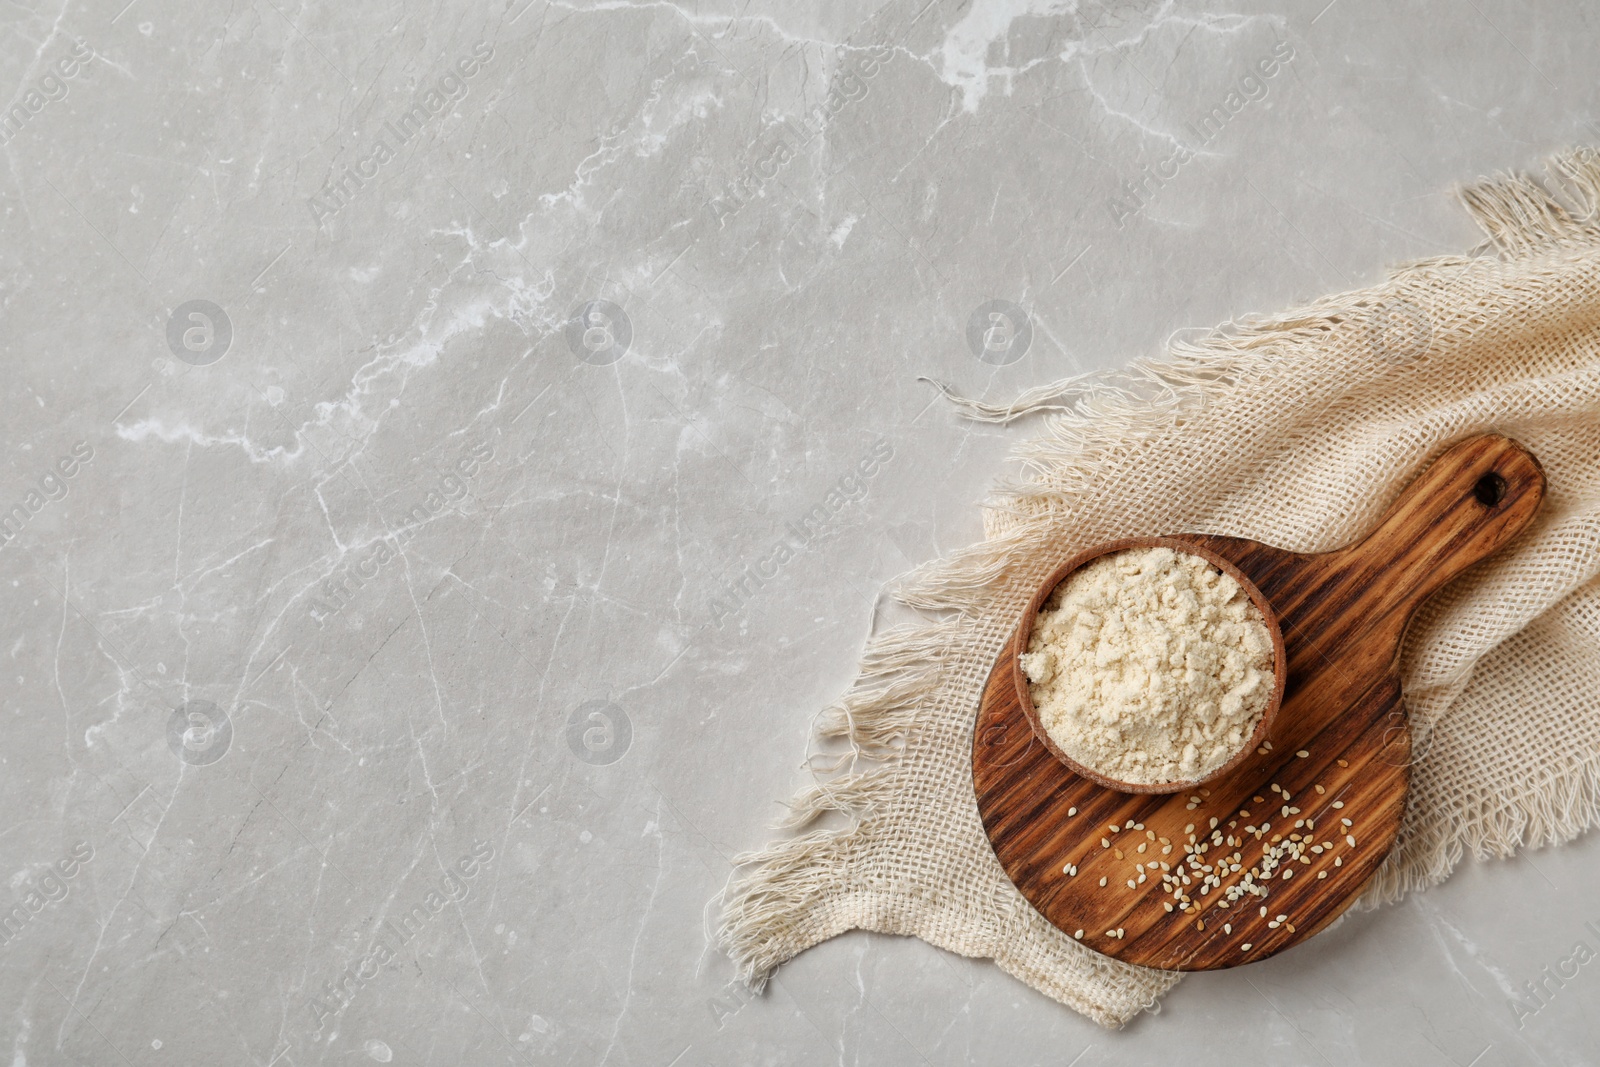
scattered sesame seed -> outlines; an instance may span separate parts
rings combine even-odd
[[[1105,887],[1108,881],[1106,877],[1102,876],[1099,882],[1100,887]]]
[[[1326,871],[1318,871],[1317,877],[1319,880],[1324,879],[1328,876]]]
[[[1124,829],[1132,829],[1135,825],[1135,821],[1130,819],[1125,825]]]
[[[1346,768],[1349,766],[1348,762],[1344,759],[1341,758],[1336,760],[1337,765],[1342,768]]]
[[[1344,806],[1344,802],[1340,801],[1334,801],[1331,806],[1336,809],[1342,809]]]
[[[1308,750],[1300,750],[1295,754],[1299,758],[1308,758],[1309,754]]]
[[[1273,747],[1271,741],[1263,741],[1263,747],[1270,751]]]
[[[1334,866],[1338,867],[1342,866],[1342,857],[1335,857]]]
[[[1286,930],[1291,933],[1294,933],[1296,929],[1294,924],[1286,922],[1284,925]]]
[[[1352,835],[1346,835],[1346,841],[1351,847],[1355,847],[1357,843],[1356,838]]]
[[[1136,882],[1132,879],[1127,880],[1127,886],[1131,889],[1136,888]]]
[[[1325,790],[1323,786],[1319,784],[1314,785],[1314,790],[1320,795],[1325,794]]]
[[[1114,854],[1117,859],[1124,859],[1124,853],[1119,849],[1113,849]]]
[[[1147,848],[1147,843],[1140,843],[1136,850],[1139,853],[1144,853]]]
[[[1224,923],[1224,934],[1231,934],[1232,929],[1231,924]]]
[[[1069,808],[1068,816],[1071,817],[1076,815],[1078,809],[1074,806]]]
[[[1103,837],[1101,840],[1101,844],[1102,848],[1110,848],[1110,843],[1108,839]]]
[[[1109,824],[1109,833],[1115,833],[1119,832],[1120,828],[1117,824]]]
[[[1349,827],[1353,825],[1352,821],[1348,818],[1341,818],[1340,823],[1345,826]]]
[[[1204,924],[1203,920],[1197,919],[1195,924],[1197,931],[1204,931]]]
[[[1173,905],[1169,902],[1163,902],[1163,906],[1165,911],[1171,913],[1174,909]]]
[[[1194,824],[1190,823],[1185,826],[1184,833],[1189,834],[1193,832],[1195,828]]]
[[[1085,930],[1081,929],[1076,930],[1074,934],[1074,938],[1080,940],[1083,936]]]
[[[1219,825],[1219,820],[1214,817],[1210,819],[1209,826],[1211,829],[1215,829]]]
[[[1252,943],[1244,943],[1241,947],[1242,950],[1247,951],[1252,948]]]
[[[1260,796],[1254,796],[1253,801],[1257,803],[1265,803],[1264,798]]]
[[[1269,929],[1275,929],[1281,924],[1276,920],[1272,920],[1267,924]]]

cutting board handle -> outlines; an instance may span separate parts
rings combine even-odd
[[[1401,626],[1417,606],[1462,572],[1485,559],[1516,537],[1535,517],[1546,489],[1546,477],[1537,458],[1518,443],[1500,434],[1484,434],[1464,440],[1450,448],[1407,487],[1378,524],[1364,539],[1335,553],[1342,586],[1360,592],[1369,621],[1397,613]]]

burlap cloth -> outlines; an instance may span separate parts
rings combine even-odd
[[[968,404],[973,416],[1001,420],[1041,408],[1055,410],[1042,436],[1018,448],[1025,475],[998,487],[985,513],[986,541],[903,577],[895,594],[926,621],[874,635],[855,686],[820,718],[819,745],[846,748],[794,802],[789,837],[739,860],[744,867],[725,895],[721,941],[753,986],[801,950],[851,928],[914,936],[965,956],[989,958],[1026,983],[1106,1026],[1119,1026],[1154,1003],[1180,976],[1114,962],[1057,931],[1026,903],[1003,874],[981,830],[970,775],[970,737],[982,686],[1025,601],[1055,564],[1093,543],[1125,536],[1191,531],[1233,534],[1307,553],[1337,548],[1367,531],[1404,485],[1454,441],[1486,430],[1507,434],[1543,461],[1550,490],[1537,522],[1507,549],[1459,578],[1425,606],[1406,638],[1402,677],[1418,753],[1399,843],[1359,903],[1370,908],[1445,879],[1468,851],[1480,859],[1570,839],[1600,815],[1600,199],[1600,154],[1587,149],[1551,161],[1545,184],[1512,175],[1461,189],[1460,198],[1491,239],[1473,254],[1410,264],[1371,289],[1331,297],[1289,314],[1232,324],[1111,377],[1082,378],[1039,389],[1008,410]]]

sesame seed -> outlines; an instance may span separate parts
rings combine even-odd
[[[1271,741],[1263,741],[1263,747],[1269,751],[1273,748]]]
[[[1322,785],[1318,784],[1314,785],[1314,789],[1319,795],[1323,795],[1326,791]]]
[[[1286,930],[1291,933],[1294,933],[1296,929],[1294,924],[1286,922],[1284,925]]]
[[[1336,809],[1342,809],[1344,806],[1344,802],[1340,801],[1334,801],[1331,806]]]
[[[1103,837],[1101,840],[1101,844],[1102,848],[1109,848],[1110,844],[1109,839]]]
[[[1134,828],[1135,824],[1134,820],[1129,819],[1125,825],[1124,829],[1130,829]]]
[[[1146,830],[1147,839],[1152,841],[1156,840],[1156,836],[1153,831]]]
[[[1102,876],[1099,882],[1100,887],[1105,887],[1108,881],[1106,877]]]
[[[1276,929],[1280,924],[1277,920],[1273,920],[1267,924],[1269,929]]]
[[[1116,937],[1120,939],[1124,938],[1125,934],[1124,928],[1119,927],[1116,931]]]
[[[1117,859],[1124,859],[1124,853],[1119,849],[1113,849],[1114,854]]]
[[[1265,803],[1264,798],[1260,796],[1254,796],[1253,801],[1257,803]]]
[[[1195,830],[1194,824],[1190,823],[1185,826],[1184,833],[1187,834],[1191,833]]]
[[[1214,817],[1210,819],[1209,826],[1211,829],[1215,829],[1219,825],[1219,820]]]
[[[1231,934],[1232,929],[1231,924],[1224,923],[1224,934]]]
[[[1318,880],[1324,879],[1328,876],[1326,871],[1320,871],[1317,875]]]
[[[1342,768],[1346,768],[1349,766],[1348,762],[1344,759],[1341,758],[1336,760],[1337,765]]]
[[[1197,931],[1204,931],[1204,924],[1203,920],[1199,920],[1197,919],[1195,924]]]
[[[1342,866],[1342,857],[1335,857],[1334,866],[1338,867]]]
[[[1136,882],[1132,879],[1127,880],[1127,886],[1131,889],[1136,888]]]
[[[1252,943],[1244,943],[1241,947],[1242,950],[1247,951],[1252,948]]]
[[[1120,831],[1120,827],[1115,824],[1109,824],[1109,833],[1116,833]]]
[[[1076,930],[1073,936],[1076,939],[1081,940],[1085,931],[1081,928]]]
[[[1173,905],[1169,902],[1163,902],[1163,906],[1165,911],[1171,913],[1174,909]]]
[[[1140,843],[1138,846],[1136,851],[1140,853],[1144,853],[1147,848],[1147,843]]]
[[[1299,758],[1308,758],[1309,754],[1308,750],[1300,750],[1295,754]]]
[[[1068,816],[1071,817],[1076,815],[1078,809],[1074,806],[1069,808]]]
[[[1352,821],[1348,818],[1341,818],[1341,824],[1347,827],[1349,827],[1353,825]]]
[[[1136,823],[1133,828],[1136,830],[1144,830],[1146,829],[1143,823]]]

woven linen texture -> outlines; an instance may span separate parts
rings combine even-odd
[[[1581,149],[1550,161],[1545,181],[1510,175],[1460,189],[1461,200],[1489,237],[1475,253],[1408,264],[1371,289],[1329,297],[1291,313],[1237,322],[1114,375],[1074,379],[1033,390],[1007,409],[962,401],[973,417],[1003,422],[1036,411],[1050,413],[1042,434],[1016,450],[1023,474],[999,485],[985,511],[985,541],[903,577],[895,593],[927,621],[874,635],[855,685],[820,717],[819,743],[845,749],[794,801],[783,839],[749,856],[724,898],[721,941],[753,986],[801,950],[851,928],[913,936],[968,957],[988,958],[1029,985],[1110,1028],[1153,1006],[1179,975],[1119,963],[1077,943],[1034,912],[1002,873],[980,825],[971,780],[971,733],[983,685],[1026,600],[1054,566],[1092,544],[1126,536],[1194,532],[1238,535],[1303,553],[1335,549],[1366,533],[1407,483],[1453,443],[1480,432],[1502,432],[1536,453],[1550,478],[1546,502],[1534,525],[1509,547],[1465,574],[1424,605],[1406,638],[1401,670],[1417,755],[1399,842],[1359,903],[1371,908],[1445,879],[1467,853],[1486,858],[1571,839],[1600,817],[1600,153]]]

